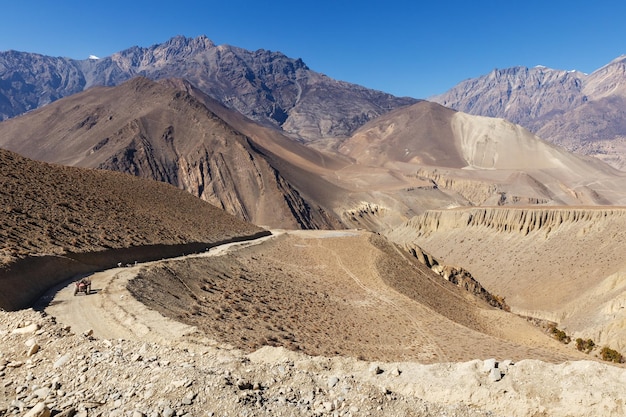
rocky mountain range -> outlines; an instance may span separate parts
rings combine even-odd
[[[621,56],[590,74],[574,71],[556,70],[540,66],[532,68],[518,67],[494,70],[488,74],[472,79],[465,80],[447,92],[429,99],[451,108],[471,114],[503,118],[523,126],[544,139],[574,152],[595,156],[619,169],[626,168],[626,56]]]
[[[390,110],[417,101],[410,98],[398,98],[386,93],[367,89],[357,85],[335,80],[309,69],[301,59],[291,59],[280,53],[264,50],[251,51],[227,45],[216,45],[204,36],[193,38],[177,36],[164,43],[145,48],[136,46],[101,59],[76,60],[14,51],[0,52],[0,120],[7,119],[94,86],[114,86],[139,75],[151,79],[184,78],[214,99],[260,123],[281,128],[295,137],[307,140],[348,135],[364,123]]]
[[[521,127],[502,120],[468,115],[425,101],[397,109],[365,124],[350,137],[335,141],[334,149],[303,144],[284,135],[277,129],[261,125],[223,105],[184,80],[170,79],[157,82],[139,76],[116,87],[95,87],[0,123],[0,146],[34,159],[61,164],[118,171],[172,184],[218,206],[244,220],[269,227],[315,229],[358,227],[379,231],[392,228],[428,209],[473,205],[538,204],[580,205],[621,204],[626,200],[626,176],[596,160],[573,155],[544,142]]]

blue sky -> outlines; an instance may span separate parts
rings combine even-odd
[[[444,92],[462,80],[486,74],[495,68],[543,65],[551,68],[592,72],[626,52],[626,3],[622,0],[584,2],[576,0],[526,1],[397,1],[329,1],[303,2],[276,0],[266,2],[229,0],[211,1],[181,0],[174,2],[115,0],[97,2],[66,0],[12,1],[0,6],[0,52],[9,49],[82,59],[92,54],[103,57],[135,45],[146,47],[163,42],[176,35],[191,37],[206,35],[217,44],[229,44],[253,50],[262,49],[282,52],[291,58],[301,58],[312,69],[337,79],[351,82],[397,95],[424,98]]]

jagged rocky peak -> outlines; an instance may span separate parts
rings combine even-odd
[[[228,45],[216,45],[205,36],[191,38],[177,36],[167,41],[147,48],[135,46],[98,60],[74,60],[56,57],[52,65],[44,66],[41,62],[52,58],[23,53],[0,53],[0,119],[9,118],[94,86],[114,86],[140,75],[151,79],[184,78],[212,98],[260,123],[280,129],[299,139],[309,140],[346,136],[369,120],[395,108],[414,103],[415,99],[401,98],[346,82],[337,81],[311,70],[301,59],[289,58],[282,53],[262,49],[251,51]],[[46,71],[48,77],[32,76]]]

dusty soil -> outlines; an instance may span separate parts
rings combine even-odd
[[[537,349],[490,336],[463,346],[456,334],[464,327],[439,315],[440,327],[431,330],[436,311],[417,302],[419,293],[409,298],[388,286],[376,275],[377,256],[390,249],[363,232],[288,232],[253,246],[249,243],[213,250],[198,256],[115,269],[92,276],[94,294],[73,296],[72,282],[48,300],[47,317],[33,311],[0,312],[0,374],[4,380],[0,390],[0,415],[24,414],[35,406],[79,416],[121,415],[305,415],[372,416],[395,415],[432,416],[568,416],[623,415],[624,369],[597,362],[557,360],[573,356],[554,348],[551,338],[535,331]],[[126,287],[136,274],[181,264],[183,272],[199,261],[221,285],[214,292],[229,292],[238,305],[252,306],[250,301],[270,296],[272,302],[284,302],[287,297],[279,288],[289,291],[295,289],[286,282],[305,280],[309,283],[305,291],[317,291],[332,301],[325,305],[327,315],[345,314],[346,320],[364,328],[364,332],[405,343],[408,336],[420,335],[414,348],[423,353],[434,351],[438,355],[431,366],[413,361],[380,360],[376,362],[357,360],[346,352],[341,355],[313,356],[276,347],[236,349],[213,336],[224,336],[214,329],[205,334],[199,327],[182,324],[163,316],[133,299]],[[319,321],[328,328],[314,336],[325,349],[346,348],[343,338],[352,334],[335,327],[337,319],[325,318],[321,304],[313,302],[305,312],[307,320],[285,320],[290,326],[281,331],[275,319],[269,331],[280,341],[283,334],[291,335],[308,350],[310,341],[298,327]],[[488,308],[470,320],[487,325],[484,316],[490,316],[492,326],[523,328],[510,314]],[[282,271],[271,273],[276,294],[264,293],[273,284],[264,282],[253,265],[267,263]],[[402,348],[377,344],[365,353],[376,355],[403,356]],[[482,307],[466,300],[457,303],[457,316],[473,315]],[[242,312],[234,309],[219,322],[255,324]],[[558,365],[535,360],[507,361],[509,352],[526,358],[548,354]],[[179,275],[175,280],[189,286],[178,294],[194,293],[196,284]],[[272,313],[278,317],[288,317],[296,301]],[[213,274],[231,264],[233,277]],[[309,256],[320,257],[315,269],[307,263]],[[489,352],[500,360],[476,360]],[[245,288],[247,280],[269,287]],[[463,298],[453,287],[442,292]],[[465,357],[464,362],[452,363],[455,354]],[[169,279],[165,273],[158,281],[162,286]],[[374,311],[362,320],[357,317],[368,310]],[[367,322],[378,314],[387,319]],[[244,279],[240,278],[242,265],[247,269]],[[232,334],[253,334],[232,329]],[[239,321],[227,318],[241,313]],[[343,311],[336,310],[336,304],[344,304]],[[462,337],[476,337],[465,332]],[[165,288],[174,291],[175,284]]]
[[[495,357],[512,359],[535,358],[554,362],[583,357],[575,350],[566,348],[523,319],[493,308],[446,281],[375,234],[353,231],[313,232],[286,232],[266,242],[218,257],[204,257],[154,264],[140,271],[138,277],[129,282],[129,291],[143,303],[166,316],[196,327],[212,339],[250,352],[263,346],[278,346],[312,355],[344,355],[370,360],[415,360],[425,363]]]
[[[51,254],[83,253],[144,245],[223,241],[231,237],[254,233],[263,229],[238,219],[172,186],[123,174],[61,166],[33,161],[11,152],[0,149],[0,266],[24,257]]]

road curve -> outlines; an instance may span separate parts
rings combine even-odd
[[[134,278],[141,268],[165,261],[164,260],[141,263],[127,267],[119,267],[86,275],[92,282],[92,293],[88,295],[81,294],[74,295],[74,279],[52,289],[36,303],[48,314],[55,317],[58,322],[71,327],[75,334],[92,332],[95,337],[105,339],[121,339],[149,341],[162,343],[166,341],[175,342],[188,335],[196,333],[196,328],[167,318],[152,310],[133,298],[126,288],[128,281]],[[207,252],[166,259],[168,261],[199,257],[218,256],[240,248],[259,244],[282,233],[281,231],[272,231],[271,235],[248,241],[229,243],[211,248]]]

